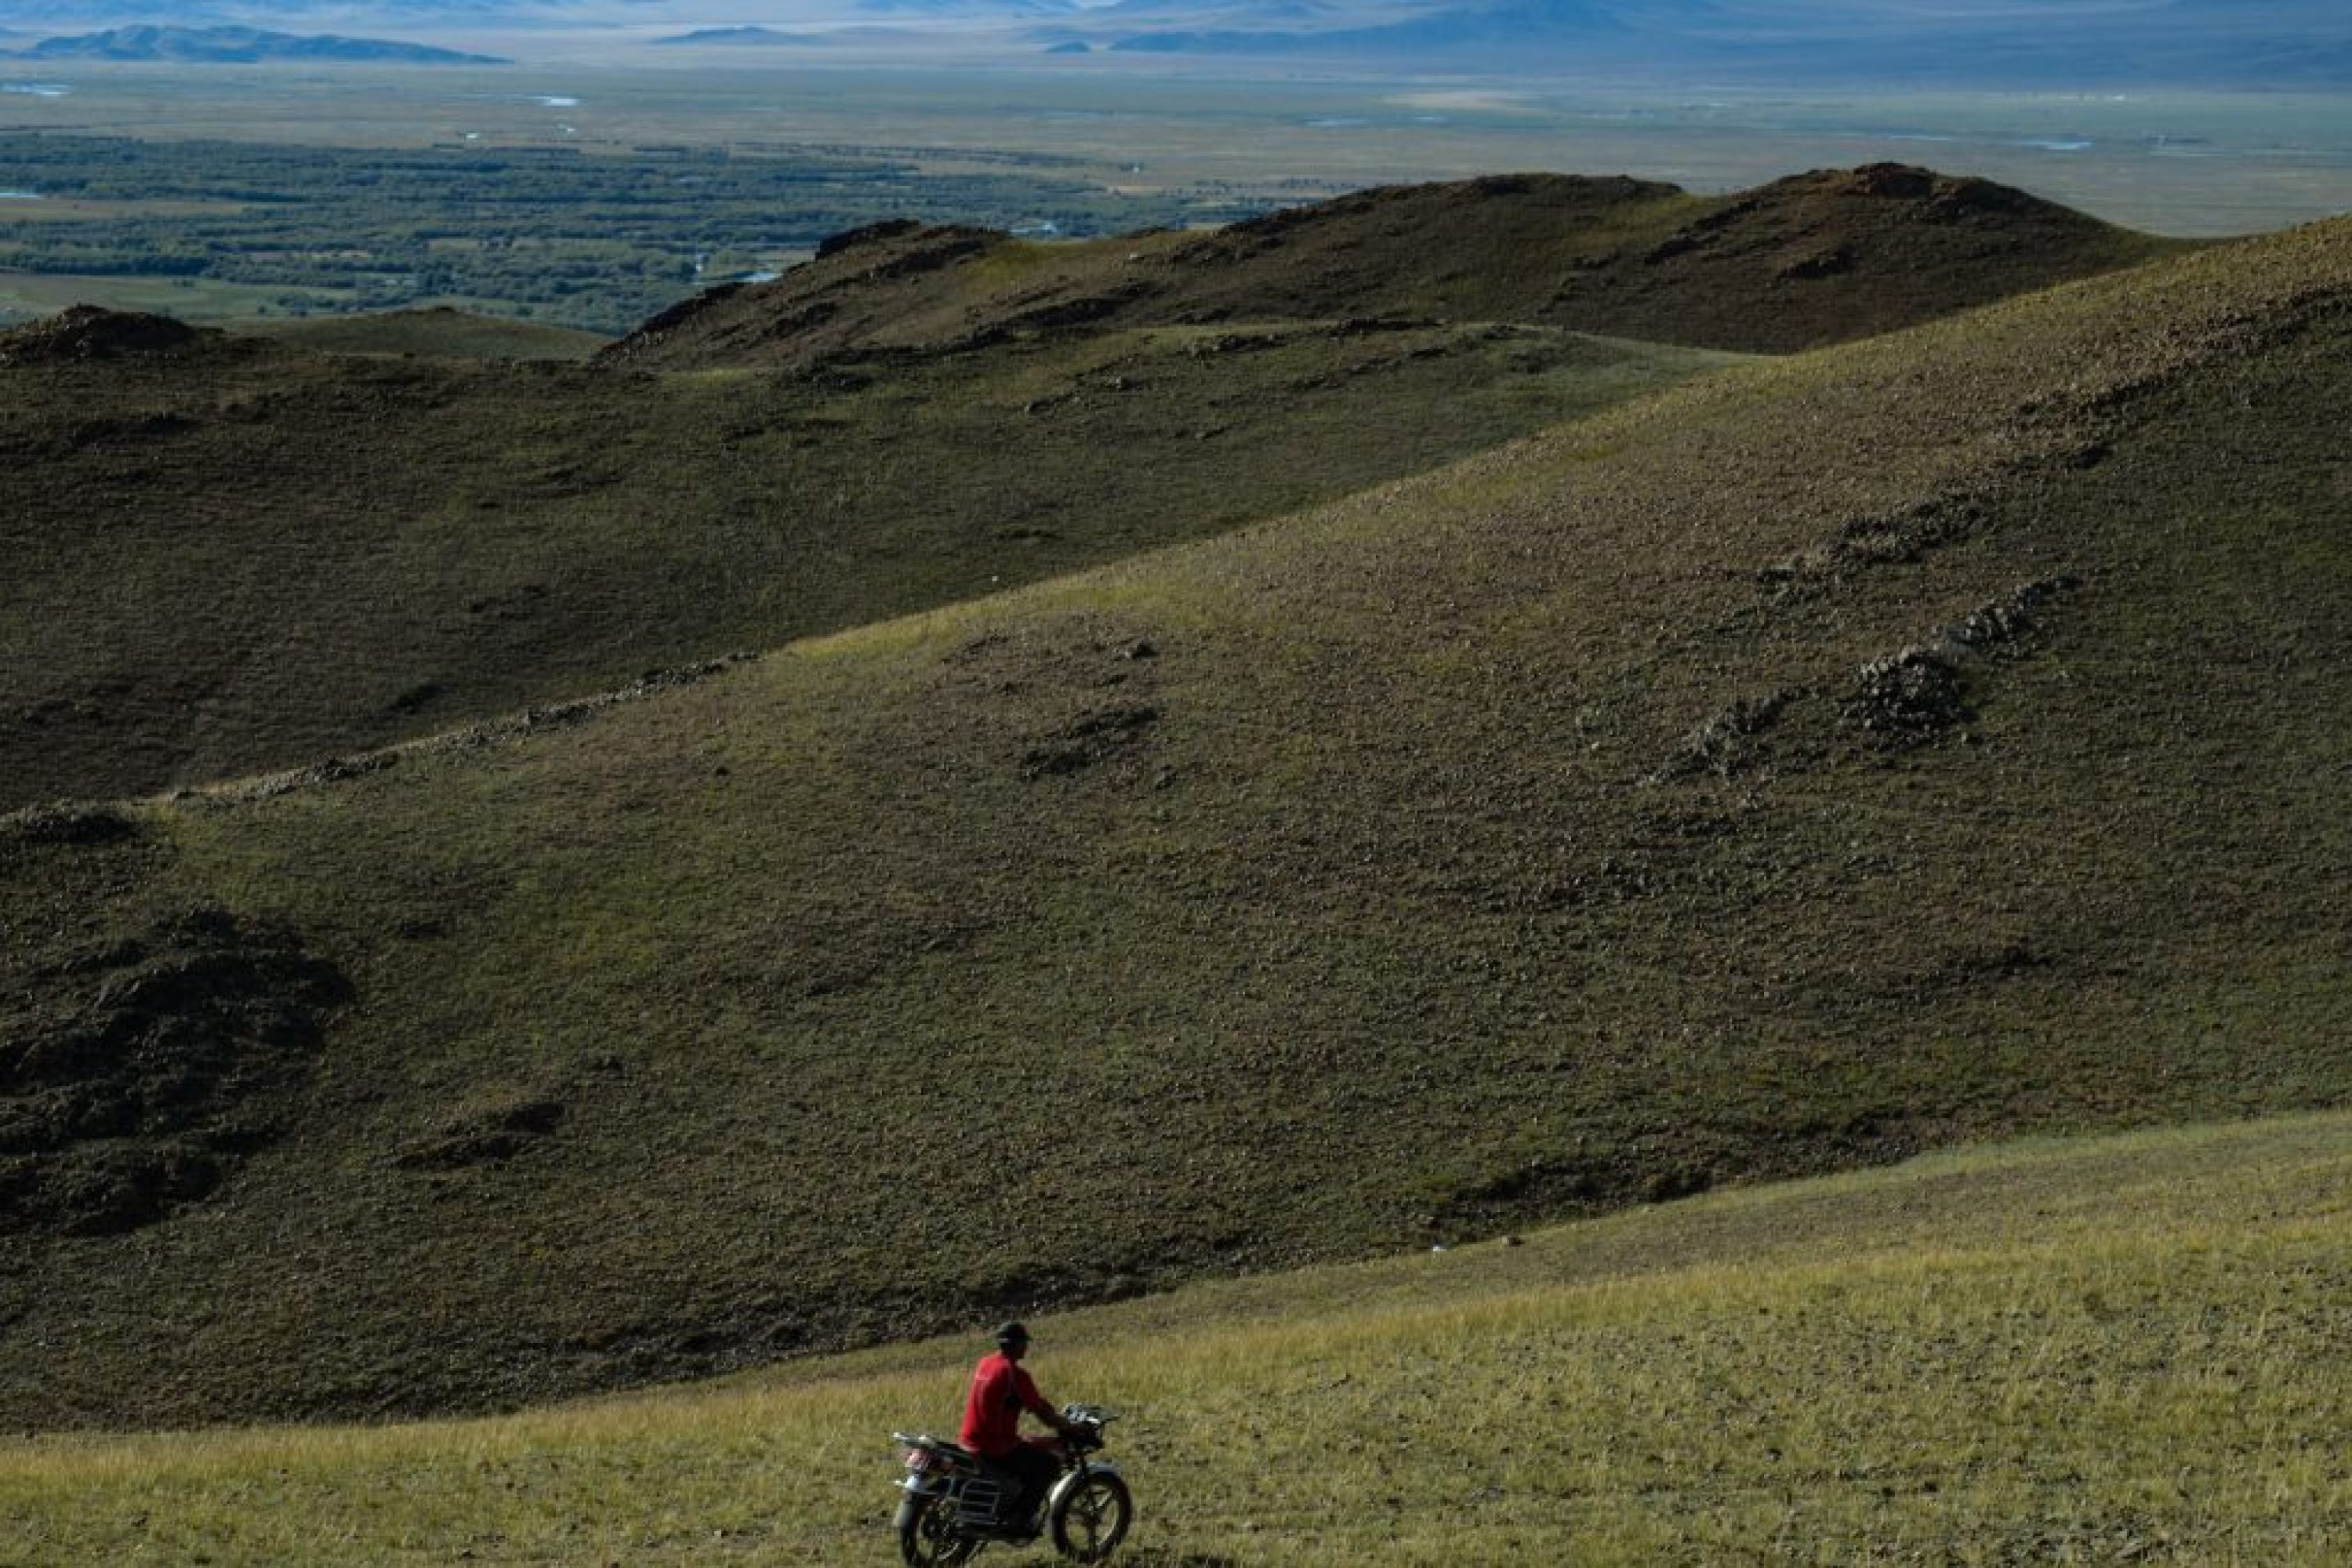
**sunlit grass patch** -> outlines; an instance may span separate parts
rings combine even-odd
[[[2352,1409],[2340,1363],[2352,1323],[2352,1119],[2333,1117],[1943,1156],[1891,1171],[1724,1195],[1449,1252],[1207,1286],[1039,1322],[1036,1365],[1050,1394],[1123,1406],[1112,1447],[1140,1499],[1133,1563],[1628,1563],[1668,1561],[2326,1563],[2352,1521],[2352,1468],[2338,1440]],[[0,1448],[0,1558],[12,1563],[834,1563],[887,1560],[893,1429],[950,1424],[970,1344],[940,1342],[795,1365],[760,1377],[463,1424],[30,1440]]]

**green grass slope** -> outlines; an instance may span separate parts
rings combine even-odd
[[[20,814],[8,827],[0,984],[14,1226],[0,1275],[0,1413],[16,1424],[72,1426],[475,1407],[730,1367],[1213,1275],[1365,1255],[2023,1129],[2096,1127],[2336,1104],[2352,1083],[2352,941],[2335,906],[2352,869],[2346,438],[2352,259],[2341,223],[2203,253],[1895,336],[1722,374],[1288,521],[774,653],[701,680],[485,728],[336,769],[116,810]]]
[[[975,342],[1041,322],[1196,323],[1270,318],[1514,321],[1654,342],[1746,352],[1788,353],[1914,325],[1960,310],[2179,251],[2182,246],[2108,225],[2007,186],[1905,166],[1875,165],[1794,175],[1747,192],[1703,198],[1659,183],[1533,174],[1375,189],[1199,235],[1164,232],[1074,245],[1040,245],[979,229],[888,223],[838,237],[806,266],[772,283],[715,291],[676,308],[604,352],[610,363],[662,367],[793,363],[845,349]]]
[[[303,763],[633,682],[645,674],[976,595],[1236,525],[1444,461],[1712,367],[1722,356],[1611,343],[1549,330],[1462,327],[1367,334],[1308,322],[1250,332],[1139,329],[1006,338],[986,351],[760,374],[656,377],[572,366],[383,356],[388,345],[484,346],[462,317],[335,323],[279,343],[197,332],[161,319],[79,312],[0,338],[0,806],[141,794]]]
[[[1430,1256],[1217,1284],[1039,1321],[1036,1365],[1050,1394],[1118,1405],[1112,1451],[1137,1491],[1139,1521],[1119,1560],[1144,1568],[1237,1564],[1646,1564],[1664,1562],[2334,1563],[2352,1519],[2352,1480],[2334,1436],[2352,1419],[2340,1360],[2352,1326],[2352,1125],[2338,1116],[1944,1155],[1882,1173],[1721,1195]],[[728,1383],[462,1425],[0,1441],[0,1554],[28,1568],[100,1561],[419,1563],[837,1563],[887,1560],[895,1429],[945,1427],[976,1342],[962,1336]]]

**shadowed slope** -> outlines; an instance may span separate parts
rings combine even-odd
[[[1861,337],[2151,258],[2178,247],[1988,182],[1893,165],[1801,174],[1734,196],[1697,197],[1658,183],[1535,174],[1376,189],[1197,236],[1160,234],[1074,246],[1028,246],[986,231],[888,224],[845,237],[814,262],[772,284],[720,290],[688,302],[606,351],[607,361],[647,366],[789,363],[862,347],[969,342],[1035,324],[1388,317],[1527,321],[1653,341],[1748,352],[1785,352]]]
[[[1249,335],[1190,328],[1003,342],[987,353],[767,374],[661,378],[572,366],[336,354],[85,310],[0,338],[0,805],[142,793],[302,763],[632,682],[645,673],[975,595],[1247,521],[1416,469],[1711,367],[1721,356],[1607,343],[1539,329],[1433,328],[1369,337],[1307,324]],[[307,327],[300,337],[350,347],[530,342],[432,316]]]
[[[1202,535],[1438,463],[1713,366],[1709,353],[1591,341],[1580,330],[1778,348],[1883,329],[2156,251],[2154,242],[1985,183],[1882,168],[1802,177],[1713,202],[1630,181],[1527,176],[1373,192],[1204,237],[1164,234],[1090,246],[1029,245],[983,231],[887,224],[842,237],[778,284],[719,291],[667,314],[583,367],[464,363],[493,355],[563,357],[576,342],[437,311],[283,330],[268,344],[83,309],[0,338],[0,620],[16,655],[0,672],[0,805],[152,792],[385,743],[810,633],[858,624]]]
[[[81,990],[168,921],[207,909],[347,980],[282,1131],[200,1205],[126,1237],[0,1239],[0,1412],[22,1423],[142,1422],[475,1405],[743,1364],[809,1346],[891,1337],[1207,1273],[1370,1252],[1769,1175],[1881,1160],[1956,1137],[2336,1102],[2352,1084],[2352,952],[2335,902],[2352,873],[2346,431],[2312,415],[2352,397],[2352,249],[2339,223],[2064,289],[1914,333],[1728,374],[1281,524],[815,644],[563,721],[462,735],[370,766],[110,817],[22,817],[5,840],[7,1041],[32,1042],[6,1092],[47,1106],[96,1069],[41,1045],[81,1026]],[[72,1135],[139,1155],[135,1133],[68,1121]]]

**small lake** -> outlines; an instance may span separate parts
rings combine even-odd
[[[45,199],[41,194],[34,191],[0,189],[0,201],[37,201]]]

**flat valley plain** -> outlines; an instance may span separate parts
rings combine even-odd
[[[567,69],[185,68],[121,64],[0,75],[0,321],[30,319],[79,300],[206,320],[447,304],[614,333],[709,282],[793,265],[828,234],[886,215],[1084,235],[1222,222],[1369,185],[1521,170],[1633,175],[1719,194],[1800,170],[1898,160],[1983,175],[2140,230],[2192,237],[2262,232],[2352,208],[2352,95],[2148,92],[2020,93],[1659,89],[1457,79],[1417,80],[1212,77],[1094,59],[1060,68],[749,68],[723,54],[685,70],[587,61]],[[350,170],[327,155],[284,170],[266,208],[237,207],[246,170],[169,181],[193,205],[159,216],[152,200],[50,199],[11,151],[26,134],[172,143],[236,142],[292,149],[435,151],[452,160],[572,153],[649,189],[714,173],[675,168],[685,149],[752,182],[698,224],[691,202],[661,207],[655,233],[572,200],[540,237],[575,287],[444,275],[399,258],[324,271],[273,250],[306,251],[305,223],[345,222],[319,204],[349,199]],[[229,218],[236,268],[75,265],[68,244],[102,254],[150,242],[159,216]],[[444,199],[404,187],[387,211],[435,229],[442,256],[516,236],[513,214],[479,210],[456,178]],[[761,191],[781,160],[823,166],[829,201],[808,202],[805,185]]]

